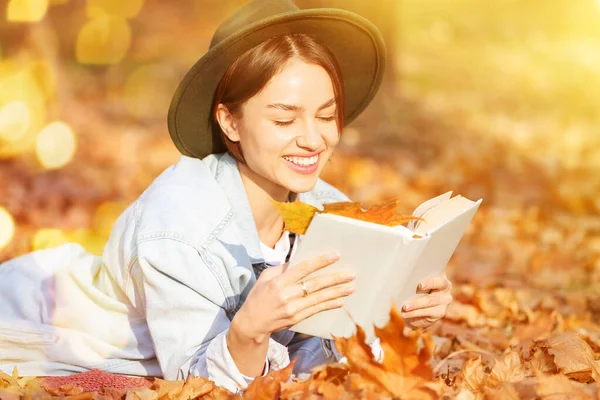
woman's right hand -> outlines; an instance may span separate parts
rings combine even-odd
[[[309,279],[304,279],[312,273],[332,264],[339,259],[339,254],[331,253],[308,260],[288,269],[286,264],[268,268],[262,271],[259,278],[254,286],[250,291],[243,305],[232,320],[232,328],[242,335],[256,343],[261,343],[268,339],[271,333],[291,326],[318,312],[341,307],[344,303],[343,298],[354,292],[354,274],[347,272],[338,272],[316,276]],[[309,294],[305,296],[302,286],[303,279]]]

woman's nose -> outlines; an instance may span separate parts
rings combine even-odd
[[[307,122],[304,127],[302,134],[298,137],[297,142],[299,147],[307,148],[312,151],[317,149],[321,147],[323,143],[323,138],[319,131],[315,122]]]

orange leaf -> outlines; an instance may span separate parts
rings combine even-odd
[[[284,229],[292,233],[305,234],[306,230],[315,214],[319,211],[316,207],[299,201],[289,202],[279,202],[272,200],[271,201],[282,217],[284,221]]]
[[[255,378],[250,384],[244,393],[244,398],[260,400],[270,400],[279,399],[281,394],[281,384],[288,381],[290,379],[295,362],[294,358],[287,367],[279,370],[271,370],[266,376]]]
[[[411,215],[396,215],[395,212],[399,202],[396,199],[383,204],[373,206],[365,210],[362,209],[359,202],[340,202],[324,204],[324,208],[323,213],[329,213],[361,220],[388,226],[396,226],[407,222],[411,220],[420,219]]]
[[[391,396],[402,398],[437,398],[437,391],[423,385],[433,380],[433,371],[429,363],[433,348],[433,343],[430,339],[428,333],[423,335],[424,346],[419,351],[417,342],[422,332],[418,331],[410,332],[407,337],[404,333],[404,321],[396,306],[393,305],[389,323],[383,328],[375,328],[375,333],[379,337],[384,353],[383,364],[374,360],[370,346],[365,343],[365,334],[361,326],[356,325],[356,334],[349,338],[335,338],[335,344],[339,351],[346,356],[351,372],[355,372],[383,389]]]
[[[326,213],[338,215],[356,219],[388,226],[394,226],[402,224],[414,219],[421,220],[420,218],[409,215],[396,215],[395,212],[398,204],[398,200],[393,200],[383,204],[373,206],[366,210],[362,209],[359,202],[338,202],[323,204],[323,212],[315,207],[297,200],[293,202],[279,202],[272,200],[271,201],[282,217],[284,221],[284,229],[293,233],[304,234],[313,218],[316,213]]]

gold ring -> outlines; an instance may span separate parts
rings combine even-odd
[[[301,283],[301,288],[303,292],[303,294],[305,297],[309,295],[309,293],[307,289],[306,284],[303,280]]]

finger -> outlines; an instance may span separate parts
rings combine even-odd
[[[327,302],[331,300],[340,299],[350,295],[355,291],[354,283],[347,283],[330,287],[329,287],[302,297],[296,300],[294,307],[299,311],[312,307],[320,303]]]
[[[432,291],[441,291],[446,290],[451,288],[451,282],[444,276],[438,276],[426,279],[419,283],[418,288],[417,286],[417,291],[424,292],[426,293]]]
[[[438,320],[444,317],[447,309],[446,305],[437,305],[437,306],[426,308],[416,310],[402,313],[403,318],[408,319],[413,318],[428,319],[432,321]]]
[[[323,268],[333,263],[338,260],[340,256],[339,253],[329,253],[302,262],[292,268],[288,268],[284,274],[286,281],[290,283],[299,281],[304,278],[310,274]]]
[[[319,312],[343,307],[345,303],[343,299],[338,298],[322,302],[305,308],[298,312],[290,321],[291,325],[290,326],[295,324]]]
[[[339,285],[353,281],[355,278],[355,274],[351,272],[339,272],[337,273],[329,274],[318,276],[308,279],[304,280],[305,286],[309,294],[314,293],[323,289],[337,285]],[[301,285],[299,285],[300,288],[299,297],[304,295],[301,289]]]
[[[440,305],[447,305],[452,301],[452,297],[450,293],[434,293],[414,298],[408,302],[403,305],[402,310],[404,311],[408,311],[425,308],[434,307]]]

